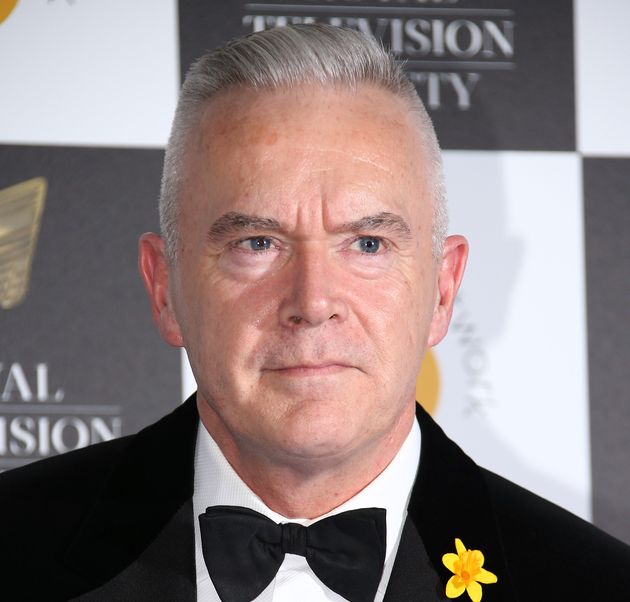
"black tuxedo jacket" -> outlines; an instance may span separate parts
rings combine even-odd
[[[50,601],[75,599],[85,601],[196,601],[196,580],[192,504],[194,452],[198,419],[194,396],[168,416],[135,435],[45,460],[0,475],[0,600]],[[411,602],[445,600],[445,585],[451,574],[442,563],[442,554],[455,551],[454,538],[460,538],[468,548],[480,549],[485,557],[484,567],[498,575],[498,583],[483,586],[483,602],[542,602],[550,601],[628,602],[630,598],[630,548],[580,519],[478,466],[453,443],[421,408],[417,408],[422,434],[421,461],[385,602]],[[470,600],[465,592],[459,601]]]

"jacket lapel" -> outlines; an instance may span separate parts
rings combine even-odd
[[[190,565],[191,557],[186,552],[194,544],[192,520],[192,505],[190,501],[181,507],[144,551],[128,566],[102,585],[73,599],[73,602],[110,602],[114,600],[128,600],[152,602],[171,601],[196,602],[195,574]]]
[[[194,396],[169,415],[136,435],[106,481],[96,502],[66,554],[65,563],[92,585],[90,591],[77,599],[86,600],[131,599],[136,600],[196,600],[196,582],[192,504],[195,445],[198,420]]]
[[[407,518],[404,525],[394,565],[383,602],[436,602],[442,600],[444,589],[438,576],[427,554],[425,547],[413,521]]]
[[[453,442],[449,439],[425,411],[418,404],[417,413],[422,435],[420,466],[410,499],[407,522],[411,521],[415,527],[430,561],[439,578],[439,599],[446,599],[445,592],[446,583],[453,574],[441,563],[444,553],[455,552],[455,538],[461,539],[467,548],[480,550],[485,556],[484,568],[498,576],[498,583],[483,586],[483,602],[509,602],[517,599],[513,589],[504,556],[500,535],[495,520],[491,502],[479,467]],[[400,586],[396,582],[400,579],[419,579],[414,574],[423,572],[421,567],[413,570],[408,561],[402,558],[405,554],[415,555],[416,562],[422,563],[422,552],[418,550],[418,542],[408,538],[404,546],[402,538],[387,594]],[[403,602],[420,599],[412,596],[391,597],[387,599]],[[407,567],[405,571],[397,569],[398,562]]]

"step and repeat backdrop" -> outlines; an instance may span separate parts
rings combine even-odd
[[[627,376],[630,365],[630,163],[629,4],[623,0],[301,0],[258,3],[239,0],[108,0],[0,0],[0,471],[135,431],[169,411],[195,388],[185,356],[162,343],[153,326],[136,265],[137,238],[144,231],[157,229],[157,200],[162,159],[182,75],[196,56],[236,35],[293,23],[324,22],[355,29],[379,38],[401,58],[434,120],[444,152],[452,232],[466,234],[472,246],[469,266],[448,338],[426,357],[418,382],[418,397],[455,440],[480,463],[571,510],[630,542],[630,413]]]

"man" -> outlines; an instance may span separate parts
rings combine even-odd
[[[439,150],[429,118],[399,66],[373,42],[356,33],[324,26],[300,26],[263,32],[233,42],[199,59],[186,77],[166,154],[161,203],[162,236],[147,233],[140,239],[140,269],[159,331],[168,344],[186,347],[199,388],[195,396],[164,419],[133,436],[34,464],[5,474],[0,481],[3,586],[10,600],[197,600],[208,601],[349,600],[408,601],[456,598],[479,600],[629,600],[630,550],[577,518],[477,466],[444,435],[414,400],[415,379],[425,350],[445,337],[467,256],[467,242],[460,236],[446,236],[446,215]]]

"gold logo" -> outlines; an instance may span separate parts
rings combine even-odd
[[[434,354],[432,350],[428,350],[426,353],[422,363],[420,373],[416,382],[416,398],[426,411],[433,415],[436,409],[438,402],[440,390],[440,377],[438,365]]]
[[[0,308],[9,309],[21,303],[28,290],[31,267],[36,245],[46,195],[47,183],[44,178],[33,178],[0,191]]]
[[[0,23],[2,23],[11,13],[17,4],[17,0],[0,0]]]

